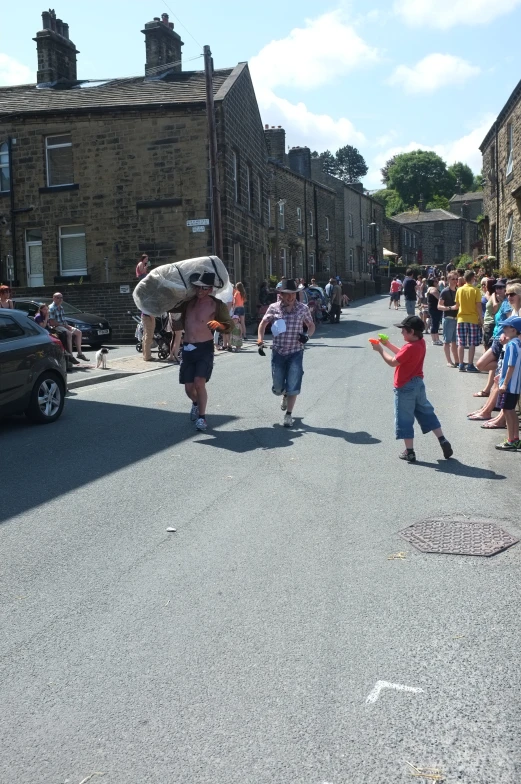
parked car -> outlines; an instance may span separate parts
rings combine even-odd
[[[89,345],[94,349],[98,349],[105,343],[110,343],[112,338],[112,330],[108,320],[101,316],[84,312],[64,301],[62,303],[66,320],[70,325],[81,330],[82,334],[82,342]],[[40,305],[45,304],[50,305],[52,302],[52,298],[46,298],[36,299],[21,297],[14,297],[13,301],[16,309],[23,310],[31,316],[35,315]]]
[[[64,351],[59,341],[52,339],[48,332],[37,324],[23,312],[10,309],[0,309],[0,417],[15,413],[25,413],[31,421],[44,424],[57,420],[62,414],[67,387],[66,366]]]

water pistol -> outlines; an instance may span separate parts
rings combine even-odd
[[[375,338],[369,338],[369,341],[371,345],[378,345],[380,342],[380,340]]]
[[[386,342],[389,340],[389,336],[384,333],[378,333],[378,336],[381,342]]]

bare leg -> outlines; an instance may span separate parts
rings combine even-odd
[[[445,343],[444,344],[444,351],[446,359],[448,364],[452,364],[451,355],[451,345],[453,344]]]
[[[206,379],[201,377],[196,377],[194,383],[196,397],[196,401],[199,409],[199,413],[200,417],[204,418],[206,413],[206,409],[208,397],[206,389]]]
[[[240,316],[241,335],[243,339],[246,337],[246,333],[245,316]]]
[[[197,404],[197,394],[195,386],[195,383],[189,383],[185,384],[185,391],[187,395],[192,402],[192,403]]]
[[[489,396],[485,404],[481,408],[469,415],[470,417],[475,416],[484,417],[490,419],[492,415],[494,409],[496,405],[498,394],[498,384],[494,382]]]
[[[454,342],[450,344],[452,348],[453,360],[455,364],[458,364],[458,353],[457,344],[458,343]]]
[[[505,417],[507,427],[508,441],[519,441],[519,421],[516,410],[504,410],[503,412]]]
[[[81,349],[82,335],[81,331],[78,329],[74,329],[73,331],[73,335],[76,346],[77,353],[81,353]]]

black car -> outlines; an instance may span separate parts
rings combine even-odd
[[[84,312],[62,300],[66,322],[82,331],[82,343],[88,344],[94,349],[98,349],[105,343],[110,343],[112,338],[112,330],[108,320],[101,316]],[[52,304],[52,298],[46,298],[36,299],[21,297],[14,297],[13,302],[16,309],[25,311],[31,316],[35,315],[40,305],[45,304],[49,305]]]
[[[0,309],[0,416],[16,413],[25,413],[29,419],[37,423],[49,423],[58,419],[62,412],[67,389],[65,356],[61,343],[22,312],[11,309]]]

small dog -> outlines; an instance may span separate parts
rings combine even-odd
[[[100,348],[96,353],[96,368],[100,368],[105,369],[107,368],[107,360],[108,348]]]

